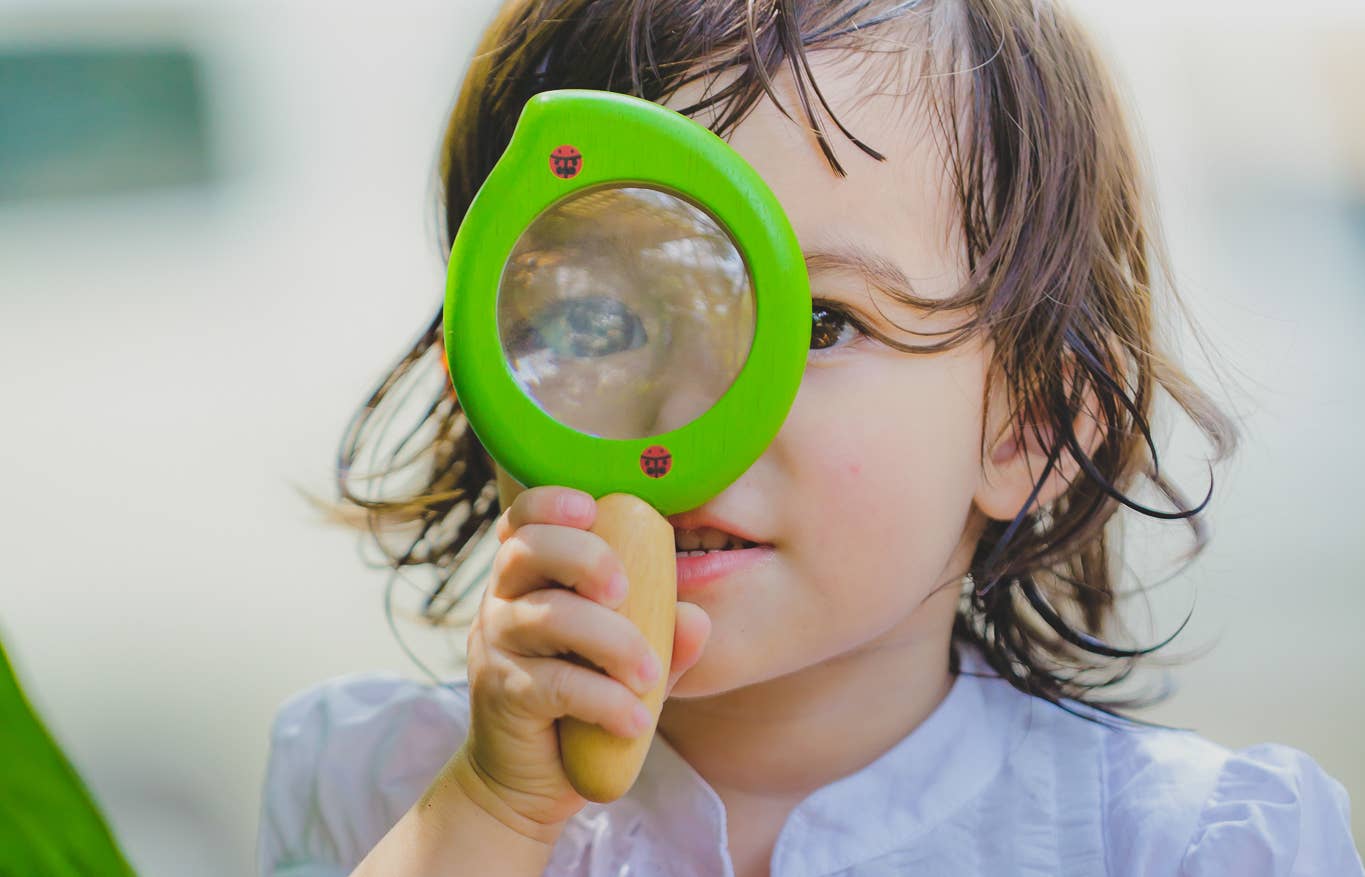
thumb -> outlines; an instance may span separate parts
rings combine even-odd
[[[681,676],[698,662],[711,629],[711,622],[709,616],[699,605],[680,601],[676,607],[675,631],[672,660],[670,664],[669,680],[665,692],[665,700]]]

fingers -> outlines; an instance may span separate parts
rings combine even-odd
[[[617,736],[634,736],[653,722],[639,699],[658,683],[646,671],[658,672],[658,659],[646,638],[628,618],[612,610],[623,604],[628,586],[620,559],[607,543],[589,530],[596,518],[596,503],[588,493],[559,486],[541,486],[519,492],[494,526],[500,545],[493,560],[493,577],[480,618],[490,658],[508,703],[530,718],[552,719],[567,715],[601,726]],[[712,626],[708,615],[696,604],[678,603],[665,698],[680,678],[699,660]],[[642,728],[634,726],[637,711],[645,721]]]
[[[493,594],[509,601],[535,590],[558,584],[572,589],[611,608],[616,608],[625,600],[626,588],[625,572],[615,554],[601,538],[587,530],[595,521],[596,503],[590,495],[582,491],[552,485],[531,488],[520,493],[497,521],[496,531],[501,544],[493,560]]]
[[[497,647],[525,656],[551,657],[570,652],[583,658],[600,668],[641,697],[654,687],[661,671],[660,662],[646,638],[628,618],[565,589],[542,589],[508,604],[492,618],[489,635]]]
[[[585,492],[560,486],[547,485],[530,488],[519,493],[509,507],[499,517],[494,528],[499,542],[504,542],[518,528],[530,523],[555,524],[587,530],[595,521],[596,505],[592,497]]]
[[[618,682],[598,672],[567,661],[554,658],[515,656],[509,659],[514,668],[507,675],[503,684],[509,706],[525,711],[527,715],[555,719],[567,715],[602,727],[618,737],[635,737],[652,724],[652,718],[638,697]]]
[[[619,559],[606,542],[594,533],[559,525],[534,523],[519,526],[496,551],[492,566],[493,577],[492,592],[497,598],[512,600],[536,590],[558,584],[573,589],[583,596],[614,609],[623,603],[628,588],[624,569]]]

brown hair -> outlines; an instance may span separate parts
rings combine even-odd
[[[733,70],[726,84],[680,112],[693,117],[707,110],[710,128],[724,137],[771,88],[771,77],[786,63],[794,74],[802,109],[833,170],[842,175],[815,102],[845,135],[873,158],[881,155],[840,124],[810,75],[807,47],[833,48],[873,58],[895,45],[888,65],[870,65],[887,77],[910,73],[930,109],[957,201],[969,280],[937,309],[973,315],[945,339],[919,347],[881,340],[917,354],[948,349],[983,331],[995,341],[989,383],[1008,387],[1015,436],[1030,428],[1052,453],[1039,485],[1066,451],[1083,471],[1046,509],[1030,500],[1012,521],[988,521],[977,546],[953,635],[978,645],[994,670],[1022,690],[1055,703],[1069,697],[1109,711],[1158,701],[1165,695],[1099,700],[1092,692],[1125,679],[1139,660],[1170,640],[1142,650],[1117,647],[1102,639],[1117,628],[1115,523],[1121,505],[1151,518],[1184,519],[1196,537],[1186,563],[1207,543],[1207,526],[1178,489],[1161,472],[1149,424],[1157,388],[1163,389],[1210,440],[1215,463],[1233,452],[1238,434],[1233,423],[1162,350],[1154,314],[1154,294],[1163,284],[1180,309],[1146,199],[1141,170],[1114,86],[1076,23],[1047,0],[706,0],[508,0],[485,32],[451,115],[440,158],[446,252],[475,193],[507,144],[523,104],[541,90],[570,87],[610,90],[658,100],[693,81]],[[433,572],[422,615],[439,623],[473,591],[445,594],[455,573],[498,514],[493,463],[470,429],[445,377],[440,312],[370,395],[347,429],[338,459],[339,516],[369,529],[396,575],[413,566]],[[365,497],[353,492],[353,465],[367,449],[377,460],[389,420],[423,380],[432,386],[415,424],[368,477],[410,476],[415,483],[394,495]],[[1072,427],[1084,392],[1093,392],[1104,436],[1091,455],[1080,447]],[[1177,507],[1173,512],[1148,508],[1128,496],[1146,479]],[[927,51],[913,54],[887,35],[917,38]],[[400,533],[402,549],[390,549],[384,536]],[[983,453],[1001,437],[982,436]]]

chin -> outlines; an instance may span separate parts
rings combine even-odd
[[[784,669],[767,664],[758,666],[759,655],[750,650],[744,650],[739,657],[731,657],[717,649],[712,649],[708,644],[708,649],[699,661],[682,676],[672,690],[669,699],[687,700],[714,697],[763,683],[803,668],[799,667]],[[750,671],[741,675],[734,669],[743,667]]]
[[[696,699],[718,695],[750,684],[753,680],[746,678],[738,678],[734,668],[746,666],[748,659],[744,658],[731,659],[714,647],[717,643],[709,643],[697,664],[693,665],[677,682],[670,695],[670,699]]]
[[[698,674],[699,667],[695,666],[681,677],[670,693],[669,700],[683,700],[703,698],[719,694],[736,687],[732,685],[727,685]]]

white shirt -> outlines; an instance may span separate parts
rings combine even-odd
[[[869,765],[810,794],[790,813],[770,859],[772,877],[880,877],[884,875],[1090,877],[1126,875],[1359,877],[1365,873],[1350,834],[1348,793],[1305,753],[1271,743],[1231,751],[1190,732],[1140,728],[1108,730],[1020,692],[996,676],[973,649],[959,647],[963,669],[992,678],[959,674],[946,698],[920,726]],[[465,739],[469,712],[467,681],[435,686],[388,675],[360,674],[326,681],[287,700],[275,720],[261,816],[258,857],[261,877],[344,877],[403,815]],[[605,805],[590,803],[566,825],[545,874],[549,877],[733,877],[721,798],[657,733],[635,786],[622,798]]]

